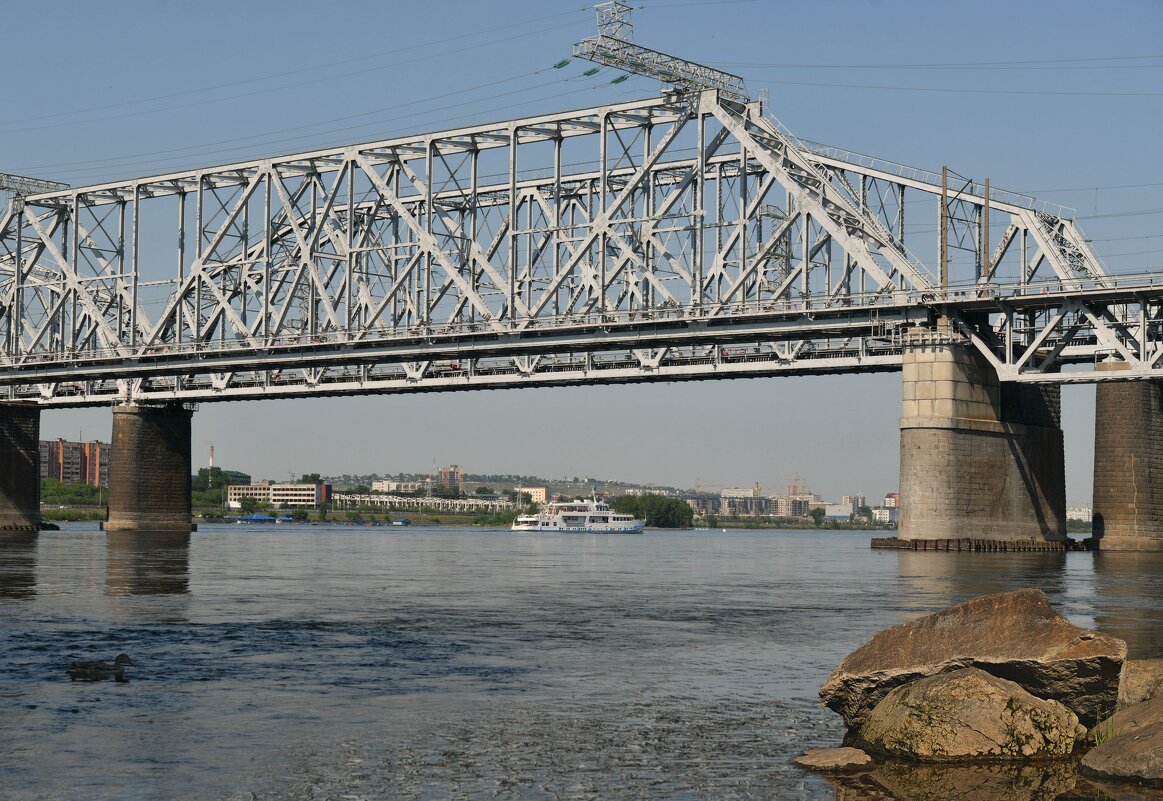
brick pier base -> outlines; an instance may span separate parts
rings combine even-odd
[[[40,524],[40,454],[39,450],[40,410],[36,404],[4,403],[0,405],[0,532],[36,532]]]
[[[1163,551],[1163,385],[1153,381],[1101,382],[1096,385],[1096,407],[1093,498],[1093,534],[1099,550],[1148,551]],[[1125,369],[1125,362],[1103,362],[1098,369],[1115,370]]]
[[[918,339],[908,344],[904,353],[900,480],[901,515],[898,532],[901,540],[963,541],[991,540],[1020,541],[1043,540],[1066,541],[1063,437],[1060,425],[1060,390],[1056,386],[1001,384],[989,363],[972,347],[947,341]]]
[[[170,533],[191,531],[191,411],[179,405],[145,406],[132,405],[113,407],[112,451],[109,472],[109,516],[103,527],[108,532]]]

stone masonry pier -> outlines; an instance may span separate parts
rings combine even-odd
[[[190,486],[191,472],[191,427],[192,411],[180,405],[147,406],[131,404],[113,407],[112,452],[109,474],[109,513],[104,529],[111,534],[134,533],[157,535],[192,531]]]
[[[1100,382],[1096,388],[1096,405],[1093,502],[1093,534],[1096,546],[1103,551],[1163,551],[1163,386],[1154,381]],[[1124,362],[1109,361],[1099,364],[1098,369],[1119,370],[1127,368]]]
[[[904,352],[900,477],[901,516],[898,536],[903,540],[1066,540],[1063,434],[1060,425],[1060,388],[1053,386],[1002,384],[987,361],[974,348],[927,335],[910,343]]]
[[[38,531],[40,522],[40,477],[39,448],[40,410],[36,404],[4,403],[0,405],[0,533]]]

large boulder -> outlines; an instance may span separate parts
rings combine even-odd
[[[1120,708],[1128,707],[1152,699],[1163,685],[1163,659],[1146,659],[1144,660],[1126,660],[1121,675],[1118,704]]]
[[[1126,643],[1116,638],[1074,626],[1051,609],[1045,593],[1039,590],[1021,590],[978,597],[931,615],[882,631],[846,658],[821,687],[820,696],[825,705],[842,715],[850,729],[858,729],[871,709],[895,687],[922,678],[967,667],[977,667],[997,677],[1013,681],[1035,696],[1061,702],[1078,716],[1083,725],[1090,726],[1115,711],[1121,669],[1126,656]]]
[[[1085,774],[1106,778],[1163,786],[1163,720],[1111,737],[1089,751],[1081,761],[1081,769]]]
[[[1058,702],[1036,698],[1011,681],[1000,679],[976,668],[968,668],[925,678],[894,688],[867,716],[857,735],[863,745],[882,754],[921,761],[1001,760],[1067,756],[1086,734],[1076,715]]]
[[[1091,740],[1101,745],[1107,741],[1163,721],[1163,695],[1157,695],[1149,700],[1123,708],[1107,719],[1095,726],[1091,733]]]

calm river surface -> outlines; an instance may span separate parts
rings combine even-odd
[[[896,553],[869,550],[869,534],[774,531],[652,532],[636,536],[542,535],[483,529],[203,526],[186,548],[114,547],[92,525],[42,533],[33,542],[0,544],[0,799],[834,799],[830,784],[789,764],[805,748],[837,745],[843,733],[839,717],[817,704],[817,688],[844,656],[883,628],[983,593],[1039,586],[1071,621],[1125,638],[1134,657],[1163,657],[1163,557],[1157,555]],[[70,658],[111,658],[123,650],[137,662],[130,682],[72,683],[64,672]]]

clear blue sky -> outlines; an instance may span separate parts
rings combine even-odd
[[[637,77],[613,86],[610,69],[585,79],[585,63],[550,69],[596,26],[589,5],[551,0],[404,3],[238,0],[59,2],[5,7],[0,170],[84,184],[653,95],[658,84]],[[1163,270],[1163,2],[989,1],[961,4],[906,0],[801,3],[663,1],[642,3],[633,14],[638,42],[742,74],[753,92],[769,87],[773,112],[799,136],[929,168],[948,164],[959,172],[1075,207],[1095,247],[1114,271]],[[313,470],[325,473],[418,471],[454,461],[470,471],[589,475],[681,485],[781,484],[798,472],[826,496],[862,490],[872,496],[897,487],[899,376],[882,375],[203,405],[194,420],[195,464],[204,464],[212,442],[220,464],[274,479]],[[1069,502],[1090,505],[1093,389],[1064,389]],[[108,439],[109,411],[45,412],[43,435]]]

